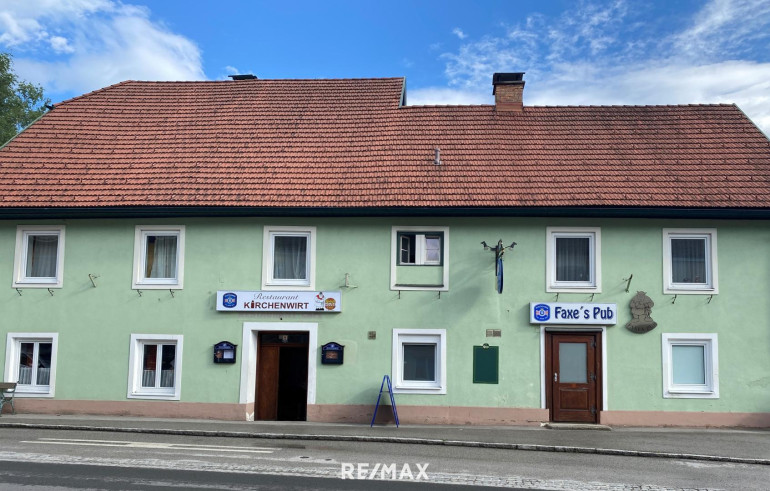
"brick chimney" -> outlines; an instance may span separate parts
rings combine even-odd
[[[493,78],[493,95],[495,95],[495,109],[499,112],[523,112],[523,91],[525,82],[523,80],[524,71],[515,73],[494,73]]]

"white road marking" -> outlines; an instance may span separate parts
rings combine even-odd
[[[73,439],[42,438],[32,441],[22,441],[22,443],[33,443],[42,444],[65,445],[100,446],[107,447],[135,448],[156,449],[166,449],[200,451],[232,452],[239,453],[257,453],[268,454],[280,449],[271,447],[249,447],[229,446],[199,445],[175,443],[123,441],[103,440]]]

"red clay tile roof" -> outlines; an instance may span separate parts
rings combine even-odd
[[[61,103],[0,150],[0,208],[168,206],[265,207],[633,207],[770,208],[770,142],[735,105],[654,106],[526,107],[523,113],[498,113],[493,106],[400,106],[404,84],[403,78],[340,80],[257,80],[202,82],[125,82]],[[440,148],[442,165],[434,165],[434,148]]]

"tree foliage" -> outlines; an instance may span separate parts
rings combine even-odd
[[[45,104],[50,104],[50,100],[45,97],[41,86],[19,80],[13,69],[11,56],[7,53],[0,53],[0,145],[10,140],[20,131],[46,112]]]

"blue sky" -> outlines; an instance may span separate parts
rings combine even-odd
[[[233,73],[253,73],[262,78],[407,77],[408,104],[449,104],[492,103],[491,77],[497,71],[525,71],[525,105],[737,103],[766,133],[770,133],[770,0],[564,1],[347,1],[123,0],[1,0],[0,5],[0,49],[14,54],[16,72],[24,79],[42,85],[54,103],[123,80],[217,80]]]

